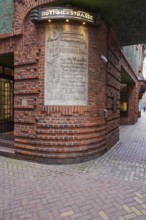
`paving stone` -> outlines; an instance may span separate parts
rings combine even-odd
[[[108,220],[109,218],[105,212],[103,211],[99,211],[98,213],[103,220]]]
[[[133,213],[131,213],[126,215],[123,217],[127,220],[133,219],[137,216]]]
[[[137,197],[134,197],[134,198],[138,203],[142,204],[144,202],[142,200]]]
[[[69,210],[69,211],[61,213],[61,217],[64,217],[73,215],[75,213],[71,210]]]
[[[132,210],[137,216],[141,216],[143,214],[135,207],[131,207]]]
[[[121,216],[122,217],[118,217],[118,220],[125,220],[125,218]]]
[[[128,207],[128,205],[124,204],[123,207],[128,213],[131,213],[132,212],[131,208]]]

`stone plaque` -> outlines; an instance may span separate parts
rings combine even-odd
[[[45,105],[87,105],[88,101],[88,41],[88,37],[87,30],[84,26],[80,26],[68,24],[49,24],[46,31],[45,60]]]

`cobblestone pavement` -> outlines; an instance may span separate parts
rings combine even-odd
[[[120,141],[110,150],[102,156],[100,158],[87,162],[73,165],[63,166],[58,166],[59,170],[70,170],[79,173],[91,173],[96,175],[109,176],[125,180],[141,181],[145,183],[146,183],[146,112],[145,114],[143,113],[141,118],[139,120],[135,125],[131,125],[121,126],[120,129]]]
[[[146,220],[146,134],[146,112],[139,121],[136,125],[122,126],[120,133],[121,134],[120,141],[109,151],[100,158],[83,163],[70,165],[45,165],[23,161],[14,160],[8,158],[0,157],[0,220],[130,220]]]

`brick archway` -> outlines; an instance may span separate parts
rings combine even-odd
[[[36,7],[40,5],[43,5],[48,3],[48,4],[55,1],[56,0],[37,0],[33,1],[25,0],[15,0],[15,17],[13,25],[14,34],[15,36],[15,33],[19,32],[23,32],[23,26],[24,20],[25,18],[32,8]]]

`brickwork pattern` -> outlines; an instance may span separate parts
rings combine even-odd
[[[121,66],[121,57],[122,55],[120,51],[120,45],[118,40],[113,30],[110,30],[109,34],[108,43],[108,49],[107,47],[108,53],[107,76],[106,83],[107,83],[106,90],[106,109],[108,110],[107,125],[107,129],[106,127],[107,133],[106,138],[107,142],[107,146],[108,150],[111,147],[118,141],[119,137],[119,122],[120,102],[120,82],[121,78],[120,74]],[[116,104],[115,111],[113,111],[114,106],[114,97],[116,97]]]
[[[46,24],[34,25],[30,20],[29,16],[26,16],[24,22],[22,45],[22,49],[15,51],[15,106],[15,152],[17,158],[27,158],[33,160],[37,159],[43,161],[45,160],[49,162],[53,161],[57,162],[61,161],[64,163],[65,161],[70,162],[74,160],[80,161],[92,156],[92,155],[99,154],[106,148],[106,134],[105,130],[106,122],[104,115],[106,91],[106,87],[105,83],[106,73],[105,65],[101,59],[100,54],[106,54],[106,36],[107,28],[105,24],[102,25],[96,29],[88,26],[89,40],[89,59],[88,63],[89,68],[88,77],[88,106],[44,106],[44,74],[45,52],[45,34]],[[17,16],[17,9],[16,11],[16,18]],[[20,4],[16,3],[21,6],[22,2]],[[28,7],[28,13],[30,8]]]

